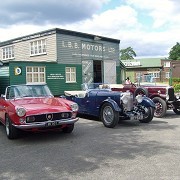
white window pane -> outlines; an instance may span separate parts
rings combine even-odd
[[[27,74],[26,72],[27,78],[27,82],[45,82],[45,67],[28,67],[26,68],[27,70]],[[43,72],[40,72],[41,71]]]

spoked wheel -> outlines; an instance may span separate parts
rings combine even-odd
[[[13,126],[11,121],[9,117],[7,115],[6,117],[5,127],[6,129],[6,134],[9,139],[16,139],[17,138],[19,134],[18,129],[17,129]]]
[[[103,104],[103,105],[101,109],[101,114],[100,116],[103,123],[105,127],[112,128],[116,126],[119,121],[119,114],[110,103],[107,103]]]
[[[63,132],[66,133],[71,133],[72,132],[74,128],[74,124],[71,124],[62,129]]]
[[[154,108],[150,107],[145,107],[144,112],[143,118],[144,116],[143,120],[138,120],[143,123],[147,123],[151,122],[154,116]]]
[[[159,97],[155,97],[152,99],[155,104],[155,109],[154,116],[158,118],[160,118],[164,116],[166,114],[167,108],[166,102],[161,98]]]

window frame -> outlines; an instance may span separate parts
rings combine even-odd
[[[46,67],[44,66],[26,66],[26,83],[46,83]],[[43,71],[41,71],[41,68],[43,68]],[[31,68],[31,71],[28,71],[30,70]],[[31,78],[31,82],[30,80]],[[43,82],[42,80],[43,78]],[[29,70],[28,69],[29,67]]]
[[[164,61],[164,67],[169,68],[170,66],[171,61],[170,63],[170,61],[166,61],[165,63]]]
[[[165,72],[165,77],[166,79],[170,79],[170,72]]]
[[[160,71],[155,71],[153,72],[148,72],[148,74],[150,74],[156,79],[160,78]]]
[[[2,47],[2,60],[7,60],[14,59],[15,58],[14,51],[14,45],[9,45],[11,46]]]
[[[76,75],[77,75],[76,71],[76,67],[66,67],[65,69],[66,79],[66,83],[76,83]],[[69,71],[66,70],[70,69],[69,70]],[[71,70],[75,69],[74,70],[74,71]]]
[[[29,43],[30,49],[30,56],[34,56],[43,55],[47,54],[47,39],[37,39],[39,40],[32,41]]]

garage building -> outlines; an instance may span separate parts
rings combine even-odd
[[[4,93],[4,90],[7,85],[33,83],[47,83],[54,95],[59,95],[63,94],[64,90],[79,90],[82,83],[99,82],[113,83],[111,84],[121,83],[121,71],[119,57],[119,46],[120,40],[100,36],[89,34],[56,28],[25,36],[2,42],[0,42],[0,60],[4,63],[0,68],[0,83],[1,81],[0,94]]]

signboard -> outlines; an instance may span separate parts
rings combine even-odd
[[[122,61],[123,64],[127,67],[140,66],[140,61],[133,61],[135,62],[127,61]]]
[[[14,71],[15,75],[21,75],[22,73],[22,68],[20,67],[15,67]]]

